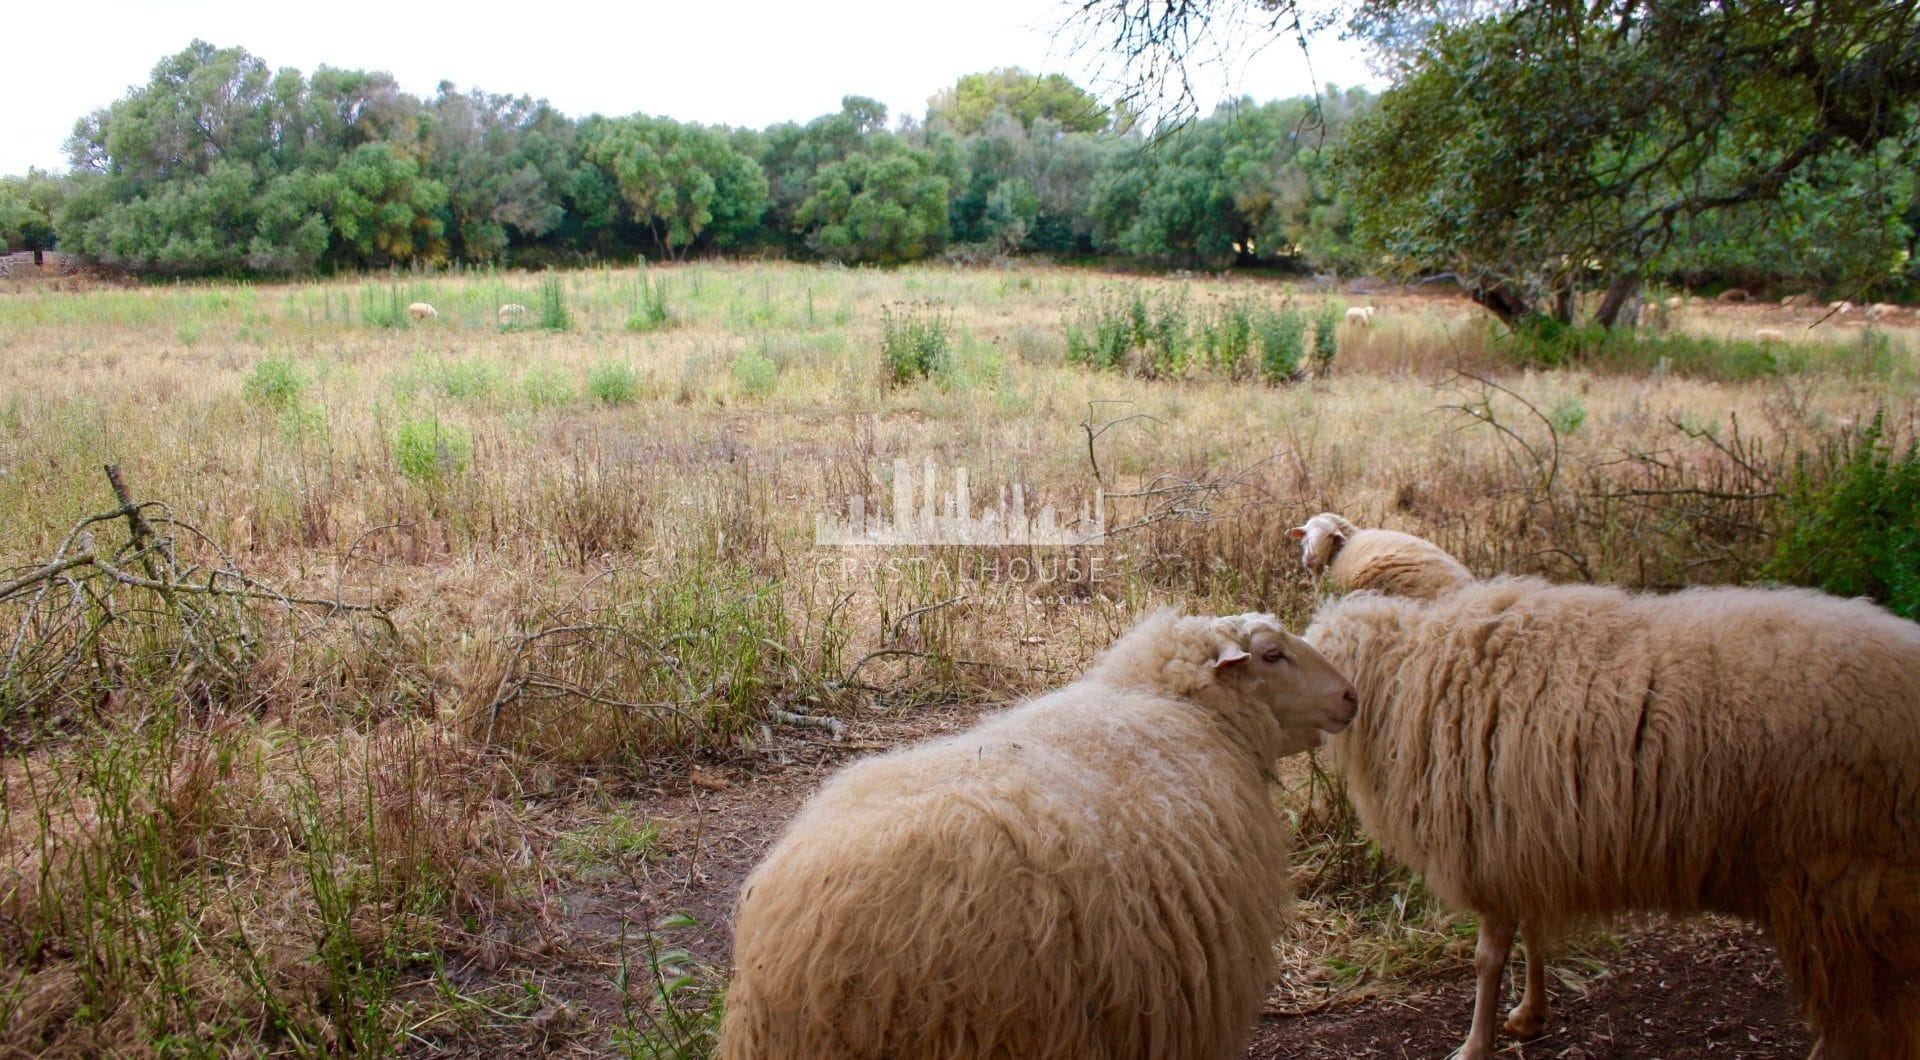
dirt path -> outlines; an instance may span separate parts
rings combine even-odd
[[[565,943],[546,977],[554,996],[564,998],[573,1031],[535,1047],[535,1052],[590,1054],[606,1048],[605,1037],[591,1028],[618,1025],[622,1014],[610,970],[620,966],[623,930],[627,938],[624,960],[632,968],[638,933],[672,912],[691,913],[697,926],[670,931],[664,939],[713,967],[725,968],[730,946],[730,910],[741,881],[821,779],[861,754],[968,725],[973,712],[958,709],[865,720],[850,727],[845,743],[787,729],[749,760],[714,764],[617,803],[620,814],[661,823],[659,842],[624,877],[564,890],[555,930]],[[1683,924],[1654,921],[1621,929],[1619,951],[1562,962],[1555,967],[1554,1011],[1546,1033],[1528,1044],[1502,1038],[1503,1058],[1802,1058],[1811,1043],[1763,937],[1739,924],[1703,919]],[[1251,1038],[1248,1060],[1314,1060],[1447,1057],[1464,1035],[1471,1007],[1471,968],[1465,959],[1416,984],[1374,984],[1319,1003],[1281,1010],[1279,995]]]

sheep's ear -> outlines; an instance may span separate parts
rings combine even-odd
[[[1286,531],[1286,537],[1291,540],[1299,540],[1304,538],[1307,532],[1305,527],[1294,527]]]
[[[1249,659],[1250,655],[1236,643],[1229,641],[1222,644],[1214,661],[1215,670],[1227,669],[1242,663]]]

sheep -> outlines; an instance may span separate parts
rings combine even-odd
[[[1768,327],[1755,328],[1753,335],[1755,340],[1762,343],[1784,341],[1785,335],[1781,329]]]
[[[1681,296],[1675,295],[1667,298],[1664,303],[1665,307],[1669,310],[1676,310],[1680,308],[1685,304],[1685,300]]]
[[[507,303],[500,306],[498,312],[498,319],[502,324],[524,317],[528,311],[526,306],[516,303]]]
[[[1370,327],[1371,319],[1376,310],[1372,305],[1363,307],[1349,307],[1345,312],[1345,322],[1361,327]]]
[[[1272,764],[1350,722],[1357,701],[1348,682],[1269,615],[1188,618],[1162,608],[1115,643],[1081,679],[958,734],[855,764],[825,783],[745,882],[736,911],[735,964],[720,1035],[720,1058],[1056,1058],[1115,1057],[1222,1058],[1238,1056],[1268,987],[1271,944],[1287,913],[1287,827],[1271,801]]]
[[[1287,538],[1302,541],[1302,563],[1310,573],[1324,573],[1337,592],[1371,589],[1418,598],[1431,598],[1474,580],[1470,571],[1454,557],[1427,540],[1397,531],[1373,528],[1361,529],[1336,513],[1324,512],[1287,531]]]
[[[1722,291],[1716,296],[1716,300],[1723,303],[1743,303],[1749,301],[1751,296],[1748,290],[1736,287],[1732,287]]]
[[[1855,308],[1851,302],[1846,300],[1839,300],[1828,303],[1828,308],[1832,313],[1842,315],[1849,313]]]
[[[1812,304],[1813,296],[1806,293],[1795,293],[1783,297],[1780,301],[1781,307],[1790,309],[1808,306]]]
[[[1873,303],[1865,309],[1865,317],[1870,320],[1878,320],[1890,317],[1898,313],[1901,308],[1898,304],[1884,303]]]
[[[1588,918],[1629,911],[1733,913],[1765,925],[1821,1039],[1814,1056],[1832,1060],[1920,1058],[1920,627],[1868,603],[1797,589],[1696,588],[1661,597],[1596,586],[1555,586],[1528,576],[1475,583],[1428,602],[1363,592],[1328,602],[1315,615],[1305,638],[1355,681],[1363,701],[1354,726],[1329,742],[1362,821],[1387,852],[1419,871],[1444,903],[1479,913],[1474,1016],[1460,1058],[1489,1057],[1501,979],[1516,927],[1527,939],[1526,986],[1504,1029],[1523,1037],[1538,1033],[1546,1019],[1545,955],[1569,926]]]
[[[431,304],[424,302],[413,302],[408,307],[408,312],[414,320],[419,320],[432,318],[437,319],[439,315],[436,309]]]

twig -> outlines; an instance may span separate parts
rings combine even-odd
[[[968,599],[964,594],[956,596],[917,608],[908,612],[895,621],[889,631],[888,642],[893,643],[899,640],[902,629],[907,622],[923,614],[958,603],[963,602]]]

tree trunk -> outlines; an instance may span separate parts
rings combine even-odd
[[[1509,329],[1517,330],[1522,321],[1537,314],[1524,294],[1505,281],[1498,281],[1490,284],[1469,284],[1467,288],[1470,299],[1494,313]]]
[[[1610,331],[1616,327],[1622,310],[1629,305],[1639,289],[1641,281],[1638,276],[1621,275],[1614,278],[1611,282],[1596,313],[1596,321]]]

